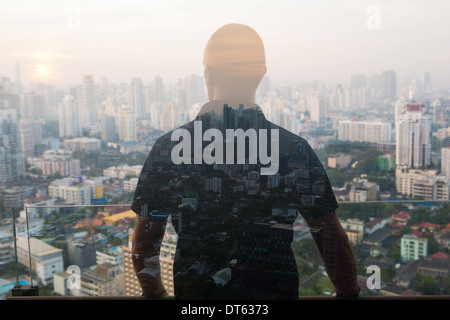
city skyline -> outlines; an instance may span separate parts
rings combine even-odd
[[[212,4],[201,1],[185,3],[174,1],[159,3],[115,2],[108,5],[81,1],[70,3],[50,1],[38,4],[26,1],[26,5],[11,5],[0,12],[0,29],[4,29],[2,42],[5,49],[0,55],[0,76],[15,78],[15,64],[19,64],[21,68],[21,77],[24,84],[43,81],[55,84],[77,83],[83,74],[92,74],[94,78],[106,77],[114,83],[141,76],[145,82],[160,74],[169,82],[174,82],[186,74],[202,74],[203,49],[211,33],[224,24],[235,22],[248,24],[260,34],[265,44],[269,76],[273,82],[282,85],[305,80],[337,81],[354,73],[371,74],[394,69],[401,75],[423,74],[426,70],[431,73],[433,81],[448,81],[445,75],[449,73],[446,61],[450,48],[447,41],[450,28],[445,28],[445,13],[450,5],[442,0],[431,3],[398,1],[394,4],[383,1],[346,1],[342,4],[324,0],[319,3],[305,2],[287,2],[280,4],[265,2],[256,2]]]

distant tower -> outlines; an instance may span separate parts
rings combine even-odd
[[[83,76],[83,81],[80,88],[80,97],[82,116],[82,124],[83,128],[96,129],[98,125],[99,119],[97,106],[96,101],[95,85],[92,76],[88,75]]]
[[[312,97],[311,101],[310,110],[311,120],[316,123],[320,126],[325,124],[326,120],[326,103],[325,98],[319,95],[316,95]]]
[[[118,127],[119,139],[124,142],[129,142],[136,141],[137,137],[136,128],[136,118],[135,114],[131,108],[127,105],[123,105],[118,112]]]
[[[391,100],[395,100],[397,93],[397,84],[396,75],[395,71],[389,70],[387,70],[382,72],[382,94],[383,98]]]
[[[163,103],[164,101],[164,93],[163,80],[160,76],[156,76],[154,80],[153,93],[153,101],[156,102]]]
[[[172,223],[170,214],[167,219],[167,224],[164,236],[162,240],[160,252],[160,256],[161,276],[166,291],[169,296],[175,296],[174,281],[174,263],[175,259],[178,236]]]
[[[396,125],[396,156],[397,166],[406,166],[410,168],[423,168],[431,164],[431,118],[425,106],[412,101],[411,103],[404,105],[397,118]]]
[[[137,118],[142,118],[145,114],[145,99],[142,80],[139,78],[133,78],[131,84],[131,107],[132,109],[135,113]]]
[[[101,118],[101,137],[102,141],[109,142],[113,142],[117,141],[116,122],[116,120],[114,116],[107,114],[103,114]]]
[[[0,109],[0,174],[1,182],[17,181],[22,178],[24,171],[24,165],[21,147],[21,141],[19,123],[18,117],[16,109]]]
[[[79,104],[71,95],[66,95],[63,100],[58,106],[58,117],[59,133],[60,137],[77,137],[82,135],[81,122],[81,109]]]
[[[450,146],[446,146],[448,147],[443,147],[441,150],[441,173],[448,179],[450,179]]]
[[[124,283],[124,296],[142,296],[142,290],[133,267],[132,241],[132,237],[134,230],[132,228],[128,230],[128,246],[122,246],[123,252],[123,261]]]
[[[162,106],[162,109],[160,115],[160,129],[166,131],[172,130],[175,126],[175,105],[172,103],[167,103]]]

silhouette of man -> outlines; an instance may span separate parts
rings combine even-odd
[[[292,246],[295,234],[294,225],[303,218],[315,242],[327,272],[339,296],[358,296],[359,292],[355,259],[348,239],[339,222],[336,210],[338,206],[328,178],[321,163],[312,149],[304,139],[268,121],[255,101],[256,91],[266,72],[264,45],[258,34],[250,27],[238,24],[228,24],[217,30],[208,41],[204,54],[204,73],[209,99],[194,120],[160,137],[151,150],[138,181],[132,208],[137,213],[132,247],[134,268],[145,297],[158,297],[171,290],[176,298],[249,298],[298,299],[299,274]],[[282,218],[272,216],[273,208],[294,208],[295,214],[289,214]],[[160,270],[158,256],[163,261],[172,261]],[[168,254],[169,242],[177,247]],[[169,231],[174,229],[177,233],[170,238]],[[284,223],[273,223],[274,218]]]

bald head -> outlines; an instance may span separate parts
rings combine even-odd
[[[255,30],[245,25],[239,24],[227,24],[216,31],[209,40],[205,48],[204,57],[205,78],[208,89],[210,100],[227,99],[253,100],[258,86],[266,72],[265,53],[263,42]]]

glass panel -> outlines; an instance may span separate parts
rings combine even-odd
[[[12,295],[35,295],[37,291],[34,291],[33,280],[31,274],[31,261],[28,254],[29,250],[29,244],[27,234],[26,216],[22,213],[18,214],[16,208],[11,208],[0,214],[0,299]]]
[[[2,294],[7,295],[14,285],[38,285],[40,296],[140,296],[142,292],[133,269],[131,242],[135,216],[128,205],[69,206],[29,207],[16,218],[17,248],[14,248],[14,238],[13,209],[2,214],[1,225],[3,262],[1,266]],[[413,294],[439,295],[448,293],[449,288],[448,261],[449,242],[448,237],[450,202],[445,202],[404,201],[376,201],[356,202],[340,201],[338,210],[341,222],[349,238],[356,258],[362,296]],[[329,296],[334,294],[334,288],[324,268],[322,260],[312,239],[312,234],[302,219],[297,219],[294,225],[294,240],[292,247],[299,273],[299,296]],[[160,263],[162,282],[169,296],[174,294],[173,266],[178,236],[172,227],[168,227],[161,246]],[[277,239],[262,239],[250,255],[255,259],[264,261],[264,247]],[[214,275],[218,283],[224,284],[230,279],[225,271]],[[277,216],[273,216],[272,224],[276,222]],[[32,256],[27,255],[29,247]]]

